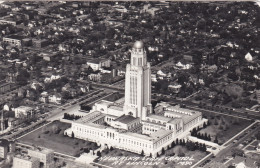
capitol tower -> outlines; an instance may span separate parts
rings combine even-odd
[[[146,51],[145,51],[143,42],[139,41],[136,41],[133,46],[132,50],[131,51],[131,61],[129,65],[128,63],[126,68],[125,83],[125,96],[124,113],[127,115],[131,115],[134,117],[138,117],[142,119],[140,120],[145,120],[148,114],[152,112],[151,99],[151,68],[150,64],[147,60]]]

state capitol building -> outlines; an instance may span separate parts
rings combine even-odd
[[[147,57],[143,42],[139,41],[134,43],[131,52],[131,62],[126,66],[125,87],[125,97],[114,102],[102,100],[94,105],[91,111],[85,116],[73,122],[71,128],[67,129],[64,133],[71,137],[73,133],[75,138],[96,142],[99,144],[109,146],[137,153],[144,152],[144,155],[156,157],[158,152],[160,154],[163,148],[166,149],[176,138],[185,138],[193,128],[202,125],[204,121],[201,112],[194,111],[182,108],[178,105],[174,106],[168,104],[164,102],[157,104],[154,110],[152,109],[151,100],[151,66],[149,62],[147,62]]]

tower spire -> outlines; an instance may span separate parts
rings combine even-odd
[[[135,117],[139,117],[143,119],[145,119],[146,115],[151,111],[151,75],[150,64],[147,60],[146,52],[144,48],[144,43],[141,41],[136,41],[133,46],[131,52],[131,60],[130,64],[128,64],[126,68],[125,87],[125,99],[124,110],[125,114],[129,115],[133,115]]]

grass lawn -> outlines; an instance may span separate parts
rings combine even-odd
[[[181,168],[188,168],[192,165],[181,165],[181,161],[173,160],[169,160],[169,158],[178,158],[177,153],[181,152],[182,153],[186,156],[190,158],[192,157],[194,160],[189,161],[192,162],[189,164],[194,164],[201,159],[207,155],[205,152],[197,151],[199,150],[193,151],[188,151],[185,147],[179,146],[177,146],[172,149],[166,150],[166,154],[159,157],[159,161],[148,161],[149,163],[153,163],[157,162],[160,164],[156,165],[127,165],[128,162],[134,163],[132,162],[134,161],[125,161],[119,165],[113,165],[114,161],[101,160],[97,161],[98,163],[113,167],[135,168],[145,167],[146,168],[168,168],[172,167]],[[135,162],[141,162],[144,157],[141,156],[137,154],[122,150],[116,149],[115,149],[111,151],[107,150],[109,152],[104,151],[100,154],[104,157],[130,157],[138,157],[138,160]],[[173,156],[169,156],[170,153],[175,153],[177,154]]]
[[[27,135],[18,140],[19,141],[26,144],[39,146],[47,148],[52,149],[56,152],[58,152],[69,155],[73,156],[77,156],[82,153],[83,153],[83,148],[91,148],[95,149],[97,148],[94,144],[94,143],[78,139],[74,139],[63,135],[64,130],[72,126],[71,125],[71,124],[58,121],[55,121],[50,124]]]
[[[204,129],[200,130],[199,132],[204,134],[205,133],[210,134],[211,136],[212,142],[215,138],[216,135],[217,137],[219,145],[220,144],[222,144],[228,140],[241,131],[252,123],[252,121],[241,119],[235,119],[234,117],[228,116],[222,116],[218,115],[220,116],[207,116],[211,124]]]

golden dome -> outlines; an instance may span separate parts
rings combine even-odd
[[[133,46],[133,48],[138,49],[143,49],[144,47],[144,43],[141,41],[136,41]]]

